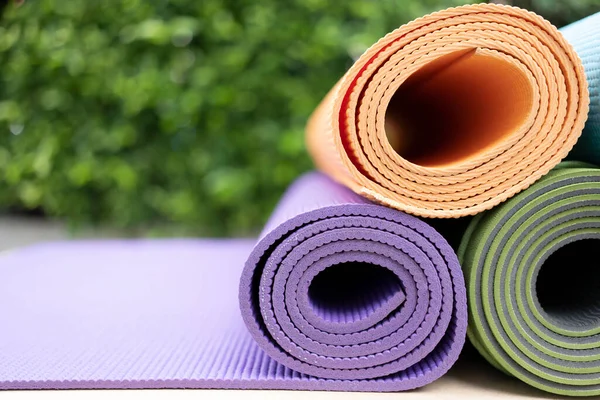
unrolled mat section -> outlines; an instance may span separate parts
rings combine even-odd
[[[465,234],[458,253],[464,270],[469,298],[469,338],[482,355],[498,368],[538,388],[558,394],[577,396],[600,395],[600,270],[597,263],[600,258],[600,170],[581,163],[570,162],[562,164],[528,189],[491,211],[475,217]]]
[[[580,59],[561,33],[547,21],[533,13],[518,8],[493,4],[479,4],[447,9],[415,20],[388,34],[365,52],[333,88],[314,112],[307,126],[307,144],[317,167],[356,192],[382,204],[424,217],[463,217],[489,209],[531,185],[564,158],[580,136],[588,111],[589,99],[586,79]]]
[[[375,205],[320,174],[314,172],[295,181],[277,207],[259,240],[165,240],[81,241],[43,244],[12,251],[0,257],[0,388],[228,388],[389,391],[417,388],[442,376],[456,360],[466,337],[466,297],[463,277],[455,254],[444,239],[425,223],[403,213]]]

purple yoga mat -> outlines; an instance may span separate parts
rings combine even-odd
[[[464,281],[455,255],[444,239],[425,223],[403,213],[372,204],[321,175],[309,173],[292,185],[278,206],[257,242],[246,240],[164,240],[88,241],[41,244],[10,252],[0,258],[0,388],[247,388],[386,391],[411,389],[429,383],[444,374],[455,361],[466,337],[466,305]]]

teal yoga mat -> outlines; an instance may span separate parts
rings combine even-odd
[[[581,137],[570,154],[568,158],[600,164],[600,12],[599,12],[561,29],[561,31],[567,40],[571,43],[581,59],[585,69],[585,72],[589,87],[590,101],[588,118]],[[597,8],[600,10],[600,1]]]

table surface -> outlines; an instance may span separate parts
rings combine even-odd
[[[292,399],[331,400],[386,399],[399,398],[405,400],[460,399],[466,400],[473,399],[483,400],[488,399],[553,399],[562,398],[536,390],[517,380],[507,376],[487,365],[469,345],[458,362],[447,375],[427,387],[408,392],[398,393],[360,393],[326,392],[235,390],[122,390],[14,391],[0,392],[0,400],[25,399],[56,399],[65,400],[87,398],[93,399],[108,396],[114,400],[139,398],[148,399],[236,399],[249,400]],[[68,240],[71,236],[63,225],[34,218],[0,217],[0,252],[34,243],[45,241]],[[78,237],[93,238],[119,237],[119,233],[85,230],[77,234]]]

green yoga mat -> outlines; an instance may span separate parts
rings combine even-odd
[[[489,212],[476,216],[469,225],[460,244],[459,257],[465,273],[469,304],[469,323],[468,336],[480,353],[497,368],[538,388],[557,394],[577,396],[600,395],[600,243],[600,169],[578,162],[564,162],[528,189]]]

